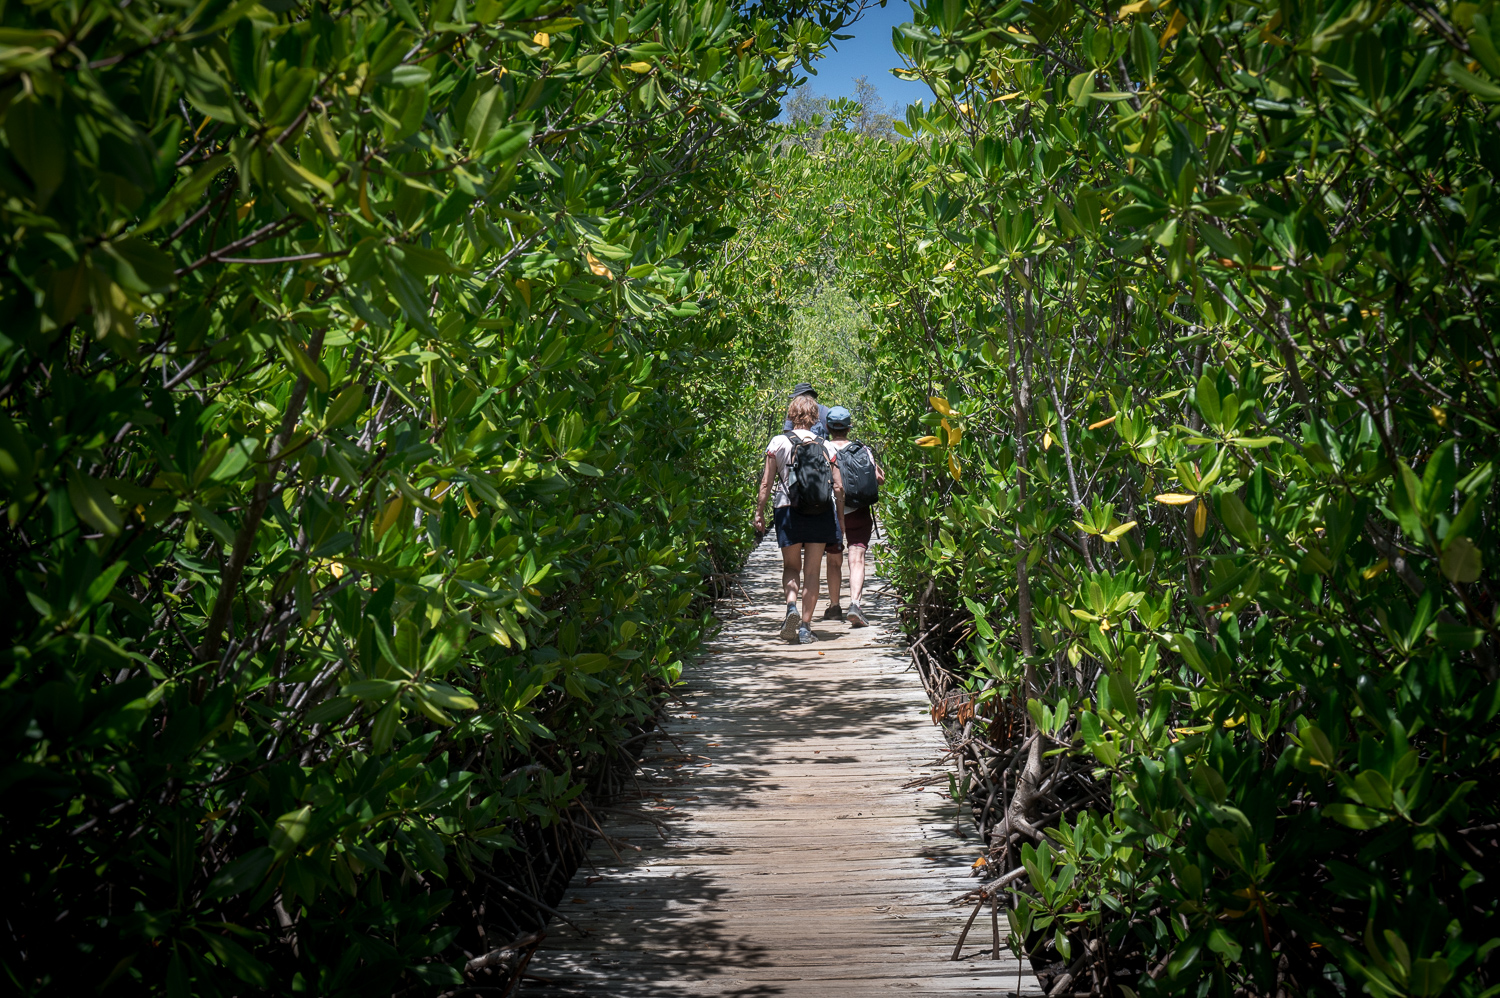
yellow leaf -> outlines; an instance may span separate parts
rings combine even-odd
[[[952,414],[952,409],[946,399],[941,397],[933,396],[928,398],[931,406],[940,413],[945,416]]]
[[[540,47],[545,48],[550,47],[550,37],[548,33],[544,32],[539,32],[534,35],[533,39],[534,43]]]
[[[531,284],[529,279],[522,278],[515,281],[516,287],[528,308],[531,306]]]
[[[330,571],[335,578],[342,578],[346,571],[346,567],[340,562],[335,561],[330,564]]]
[[[1116,419],[1118,415],[1113,415],[1107,418],[1097,421],[1091,424],[1089,424],[1088,429],[1093,430],[1112,424]]]
[[[471,495],[466,490],[464,498],[465,505],[471,516],[477,518],[479,514],[477,507]]]
[[[984,856],[979,856],[971,865],[971,869],[978,870],[982,869],[988,866],[988,859]]]
[[[1044,433],[1043,442],[1043,447],[1044,451],[1049,449],[1053,442],[1053,438],[1051,433],[1048,431]]]
[[[950,472],[955,480],[961,480],[961,467],[954,454],[951,451],[948,455],[948,465]]]
[[[1132,3],[1121,6],[1118,11],[1117,16],[1121,18],[1135,14],[1148,14],[1156,10],[1159,5],[1152,0],[1137,0],[1137,2]]]
[[[1111,543],[1117,542],[1119,538],[1130,531],[1137,525],[1137,521],[1132,520],[1124,524],[1115,527],[1106,532],[1102,535],[1104,540]]]
[[[1430,406],[1430,411],[1440,427],[1446,427],[1448,417],[1446,412],[1442,409],[1436,406]]]
[[[591,251],[585,250],[585,256],[589,266],[590,271],[596,276],[612,280],[613,274],[608,267],[595,256]]]
[[[236,216],[237,220],[243,220],[254,206],[256,202],[256,198],[252,198],[246,202],[236,207]]]
[[[404,505],[404,498],[398,495],[386,506],[377,519],[375,528],[376,538],[382,538],[397,521]]]
[[[1202,537],[1205,531],[1207,523],[1207,505],[1201,501],[1195,506],[1193,527],[1195,536]]]
[[[1273,34],[1282,22],[1282,10],[1277,10],[1268,22],[1260,27],[1259,35],[1262,42],[1277,45],[1286,45],[1286,41]]]
[[[1389,565],[1388,559],[1382,559],[1361,573],[1361,577],[1366,580],[1372,579],[1379,575],[1388,569]]]
[[[1180,9],[1176,11],[1159,41],[1159,46],[1165,46],[1166,42],[1182,30],[1187,25],[1187,19]]]
[[[991,103],[996,102],[1009,101],[1021,96],[1022,96],[1022,92],[1018,91],[998,96],[992,99]]]
[[[633,63],[625,64],[624,68],[636,73],[641,74],[650,72],[652,68],[649,63],[642,61],[638,61]]]
[[[940,442],[937,436],[930,435],[919,438],[915,441],[917,446],[924,447],[931,447],[935,446]]]
[[[1170,505],[1183,505],[1193,501],[1195,497],[1189,494],[1173,493],[1158,494],[1154,497],[1156,501],[1162,503]]]

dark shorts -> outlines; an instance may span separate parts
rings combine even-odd
[[[805,515],[797,512],[789,506],[776,508],[774,519],[778,546],[782,548],[797,544],[818,543],[833,546],[840,542],[837,518],[832,507],[823,514]]]
[[[844,546],[868,546],[870,542],[873,528],[873,518],[872,513],[868,508],[857,512],[844,514],[844,536]]]

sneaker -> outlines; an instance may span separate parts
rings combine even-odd
[[[851,603],[847,613],[847,619],[852,627],[863,627],[868,625],[868,621],[862,610],[857,603]]]
[[[800,614],[793,611],[787,613],[780,634],[782,640],[788,642],[796,642],[801,621]]]
[[[807,624],[801,624],[797,633],[797,642],[804,645],[813,643],[819,640],[812,632],[810,628]]]
[[[827,607],[822,619],[826,621],[841,621],[845,620],[845,613],[841,606],[835,604]]]

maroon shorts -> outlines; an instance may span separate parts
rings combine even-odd
[[[829,545],[827,550],[831,552],[842,551],[846,546],[869,546],[873,528],[873,516],[869,508],[853,513],[845,513],[843,520],[844,526],[844,534],[841,545]]]

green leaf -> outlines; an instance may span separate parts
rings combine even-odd
[[[535,127],[533,121],[508,126],[495,132],[486,144],[481,158],[487,167],[496,168],[517,158],[528,146]]]
[[[107,536],[118,536],[123,526],[123,520],[107,488],[96,479],[74,468],[68,470],[68,496],[73,509],[82,521]]]
[[[419,32],[424,31],[424,26],[418,17],[409,0],[391,0],[391,5],[405,22],[413,29]]]
[[[9,416],[0,411],[0,473],[10,494],[20,496],[29,492],[34,475],[35,461],[32,449]]]
[[[139,293],[166,291],[175,283],[172,258],[146,240],[132,237],[126,237],[105,243],[101,248],[114,261],[114,277],[122,286]]]
[[[217,514],[196,502],[190,502],[189,507],[195,519],[208,528],[215,538],[225,550],[233,547],[235,540],[234,530]]]
[[[62,181],[67,167],[67,148],[59,116],[52,106],[27,88],[27,92],[12,101],[4,114],[6,135],[11,153],[30,177],[36,192],[36,203],[44,208]]]
[[[224,936],[207,930],[207,925],[194,927],[221,963],[239,979],[262,989],[270,989],[273,985],[270,965],[254,958],[243,946]]]
[[[1244,947],[1222,928],[1216,928],[1209,934],[1208,945],[1209,949],[1224,956],[1229,963],[1237,963],[1241,958]]]
[[[1500,102],[1500,85],[1476,75],[1453,59],[1443,66],[1443,74],[1453,83],[1486,103]]]
[[[344,696],[379,703],[383,703],[391,699],[401,690],[403,683],[395,680],[383,679],[368,679],[355,681],[343,687],[340,693]]]
[[[400,722],[400,711],[399,700],[393,699],[377,713],[371,729],[371,748],[373,753],[382,754],[389,751],[396,729]]]
[[[306,168],[292,158],[282,145],[273,145],[270,149],[270,157],[281,169],[288,182],[294,185],[304,185],[315,189],[325,197],[332,200],[335,196],[334,188],[327,180]]]
[[[210,157],[195,169],[190,176],[176,183],[168,194],[131,234],[135,236],[142,236],[167,223],[193,207],[211,182],[231,161],[229,156],[221,154]]]
[[[1378,827],[1390,820],[1389,816],[1371,808],[1354,804],[1337,803],[1325,805],[1321,810],[1323,816],[1356,830],[1366,830]]]
[[[1260,534],[1258,522],[1245,505],[1235,493],[1226,491],[1217,496],[1219,517],[1231,534],[1248,547],[1257,546],[1260,542]]]
[[[358,382],[353,382],[342,390],[326,409],[323,422],[325,427],[330,429],[342,426],[364,411],[365,406],[363,385]]]
[[[286,337],[279,337],[276,342],[282,354],[288,358],[296,370],[325,393],[329,390],[328,376],[319,363],[311,357],[301,345]]]
[[[210,881],[205,892],[209,899],[223,899],[239,894],[260,884],[276,857],[271,848],[262,846],[254,848],[219,871]]]
[[[270,833],[268,844],[279,861],[293,853],[306,836],[310,824],[312,811],[311,806],[305,806],[297,810],[284,814],[277,820]]]
[[[1221,413],[1221,401],[1217,388],[1215,378],[1208,373],[1204,373],[1198,381],[1195,390],[1194,400],[1201,414],[1209,425],[1216,426],[1220,423]]]
[[[1482,559],[1480,551],[1467,537],[1455,536],[1449,538],[1441,558],[1441,567],[1444,575],[1451,581],[1461,583],[1471,583],[1477,581],[1482,573]]]
[[[1447,651],[1462,651],[1477,648],[1485,641],[1486,633],[1485,629],[1454,623],[1436,622],[1429,630],[1434,639]]]

